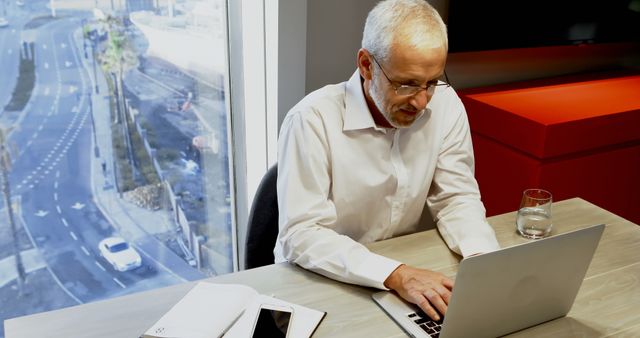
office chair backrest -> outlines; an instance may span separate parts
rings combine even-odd
[[[255,195],[252,205],[248,221],[248,225],[245,249],[245,268],[248,269],[262,266],[274,263],[274,258],[273,251],[279,230],[278,223],[277,184],[277,164],[270,168],[263,177]]]

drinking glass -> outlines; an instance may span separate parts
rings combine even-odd
[[[550,234],[552,227],[551,207],[552,201],[552,194],[546,190],[540,189],[526,189],[523,193],[519,209],[517,215],[516,224],[518,233],[526,238],[535,239],[544,238]]]

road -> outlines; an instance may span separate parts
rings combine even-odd
[[[21,201],[21,217],[30,236],[46,262],[48,270],[62,289],[78,303],[82,303],[140,290],[173,284],[184,281],[177,271],[172,271],[146,252],[159,252],[165,255],[174,255],[170,250],[159,248],[161,244],[148,238],[135,238],[136,242],[148,246],[141,250],[143,257],[143,267],[129,272],[117,272],[98,254],[97,245],[100,240],[117,232],[117,228],[111,224],[96,204],[91,184],[92,166],[94,142],[89,101],[93,87],[92,76],[82,64],[84,55],[74,40],[74,32],[80,28],[80,17],[58,19],[37,29],[35,48],[36,85],[30,101],[10,136],[9,143],[15,145],[13,149],[13,166],[10,179],[14,197]],[[17,68],[9,66],[10,59],[2,58],[2,70]],[[5,34],[4,43],[14,43],[13,36]],[[109,114],[109,111],[95,111],[94,114]],[[7,95],[7,89],[3,88],[0,95]]]

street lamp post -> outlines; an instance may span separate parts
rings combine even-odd
[[[56,17],[55,2],[54,0],[50,0],[50,4],[51,14],[52,17]]]
[[[120,124],[120,114],[121,116],[120,107],[120,101],[118,83],[116,75],[112,70],[110,73],[112,81],[113,81],[113,96],[115,100],[115,105],[116,111],[114,115],[114,124]]]
[[[0,130],[0,173],[2,194],[4,198],[5,208],[7,211],[7,217],[10,224],[12,236],[13,236],[13,247],[14,251],[17,277],[16,280],[20,297],[24,292],[24,286],[26,275],[21,255],[21,249],[19,243],[18,230],[16,224],[12,206],[10,185],[9,181],[10,159],[9,151],[6,144],[7,140],[6,134],[6,130]]]
[[[94,154],[96,158],[100,157],[99,147],[97,137],[97,133],[94,114],[93,106],[92,101],[92,92],[90,91],[85,94],[88,96],[89,108],[89,112],[91,120],[93,134],[94,142]]]
[[[97,42],[97,31],[93,28],[89,33],[90,41],[91,39],[92,55],[93,73],[95,88],[95,93],[98,94],[99,92],[98,82],[97,78],[96,61],[96,55],[95,46]]]
[[[88,37],[88,34],[86,28],[86,19],[83,18],[81,21],[83,38],[83,47],[84,55],[85,59],[88,59],[87,48],[86,41]]]

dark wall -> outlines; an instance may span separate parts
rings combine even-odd
[[[562,47],[527,48],[491,51],[450,53],[447,68],[447,72],[453,85],[458,89],[578,73],[606,71],[612,69],[627,68],[640,70],[640,45],[605,44]],[[362,35],[362,28],[368,12],[378,0],[308,0],[307,13],[306,93],[328,84],[346,80],[355,69],[356,52],[359,48]],[[446,20],[450,0],[435,0],[431,2],[441,13]]]

